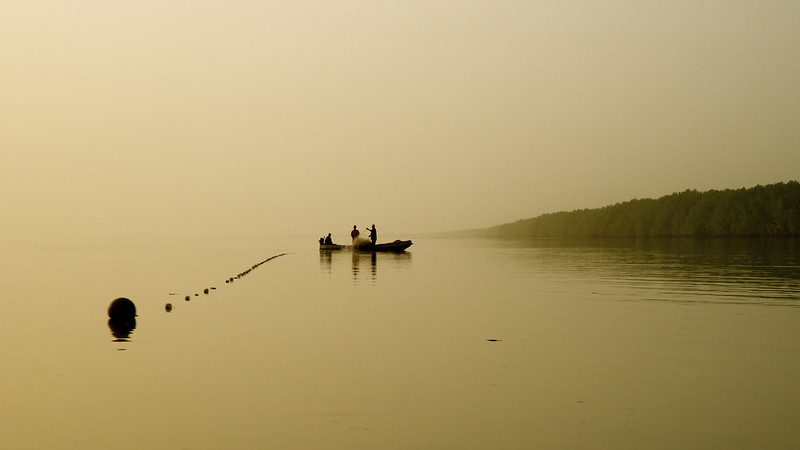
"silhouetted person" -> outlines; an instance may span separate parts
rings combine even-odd
[[[372,224],[372,228],[366,228],[369,232],[369,237],[373,245],[375,245],[377,240],[377,231],[375,225],[376,224]]]
[[[331,233],[327,233],[329,234],[325,237],[324,242],[326,244],[333,244],[332,242]]]
[[[351,232],[351,237],[354,242],[356,239],[360,234],[360,233],[357,229],[356,224],[355,226],[354,224],[353,229]]]
[[[325,243],[325,242],[324,238],[320,237],[322,238],[319,238],[319,244],[321,245]]]

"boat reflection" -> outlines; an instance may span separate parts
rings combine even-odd
[[[361,271],[360,267],[362,260],[369,259],[369,264],[371,277],[371,281],[374,285],[377,279],[377,253],[373,252],[372,253],[352,252],[352,273],[354,282],[358,280]]]
[[[322,250],[319,252],[320,256],[320,264],[321,268],[325,269],[329,274],[331,273],[332,263],[332,256],[335,251],[326,250],[324,251]]]
[[[374,284],[377,281],[379,260],[384,270],[394,270],[398,264],[405,265],[411,261],[411,253],[407,252],[351,252],[331,251],[320,251],[320,269],[332,275],[336,268],[342,269],[347,260],[345,255],[349,255],[351,276],[354,282],[367,278]]]

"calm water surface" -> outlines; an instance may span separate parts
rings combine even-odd
[[[787,240],[515,241],[417,239],[405,254],[319,253],[315,239],[243,237],[236,238],[91,240],[50,245],[4,245],[0,259],[2,294],[0,448],[350,449],[543,448],[598,449],[751,448],[795,449],[800,443],[800,245]],[[135,329],[111,332],[105,311],[112,299],[123,296],[132,299],[139,310]],[[257,262],[287,252],[253,269]]]

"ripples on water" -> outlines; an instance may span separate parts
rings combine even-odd
[[[797,240],[777,239],[653,239],[646,240],[607,239],[603,240],[537,240],[500,242],[507,248],[506,256],[521,266],[517,270],[528,270],[579,277],[584,280],[598,282],[603,290],[596,293],[631,296],[641,300],[680,302],[720,302],[800,307],[800,251]]]

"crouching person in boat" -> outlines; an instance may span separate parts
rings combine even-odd
[[[326,237],[324,239],[324,244],[329,245],[333,244],[331,236],[331,233],[328,233]]]

